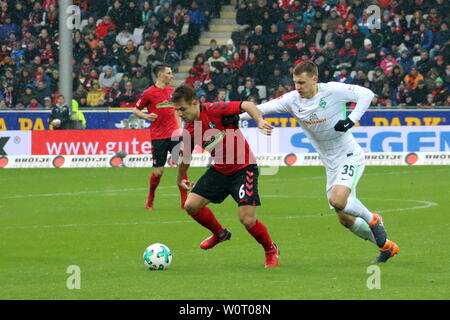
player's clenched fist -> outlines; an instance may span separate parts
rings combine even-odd
[[[345,132],[350,129],[350,128],[354,126],[354,122],[348,118],[346,120],[342,120],[338,121],[334,127],[334,128],[336,131]]]

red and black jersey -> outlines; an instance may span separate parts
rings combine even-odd
[[[173,105],[171,102],[171,96],[174,90],[173,88],[169,87],[163,89],[153,85],[142,93],[142,97],[137,101],[136,106],[139,109],[147,108],[148,113],[154,113],[158,115],[157,119],[151,122],[151,139],[153,140],[170,138],[175,130],[179,130],[179,127],[175,117],[175,110]]]
[[[241,102],[217,102],[213,103],[205,103],[200,106],[200,116],[199,120],[186,124],[185,129],[189,132],[191,140],[190,142],[191,152],[196,144],[209,152],[213,158],[214,162],[213,168],[225,175],[230,175],[252,164],[256,164],[256,159],[253,154],[247,141],[240,130],[236,126],[232,125],[224,126],[222,122],[223,117],[241,114]],[[185,149],[189,144],[184,137]],[[185,155],[187,150],[184,150]]]

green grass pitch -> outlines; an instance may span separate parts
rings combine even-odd
[[[235,202],[229,197],[222,205],[210,205],[221,223],[233,232],[232,239],[208,251],[199,250],[199,242],[210,234],[179,208],[178,189],[174,186],[176,169],[168,167],[158,189],[154,212],[143,210],[151,169],[136,168],[60,169],[5,169],[0,171],[0,299],[264,299],[450,299],[450,250],[450,168],[446,166],[412,166],[408,167],[367,167],[358,187],[358,198],[373,211],[382,213],[390,238],[400,245],[400,254],[381,266],[381,289],[368,290],[367,281],[371,274],[367,270],[378,251],[374,245],[358,238],[341,226],[327,204],[325,196],[325,173],[323,167],[282,167],[277,175],[260,177],[259,183],[262,206],[257,209],[257,214],[281,249],[280,267],[265,270],[263,250],[238,221]],[[145,269],[142,260],[143,250],[154,241],[166,244],[174,252],[171,268],[165,271],[150,271]],[[80,266],[81,289],[70,290],[66,288],[67,268],[72,265]],[[189,174],[194,182],[206,168],[191,168]]]

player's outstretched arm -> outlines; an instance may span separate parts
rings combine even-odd
[[[273,128],[273,126],[271,125],[262,118],[262,114],[253,102],[245,101],[241,103],[241,109],[249,114],[254,120],[263,133],[267,135],[271,135]]]
[[[290,112],[288,109],[287,105],[289,104],[288,99],[292,96],[290,95],[285,95],[281,97],[280,98],[271,100],[265,103],[257,105],[257,109],[262,113],[260,114],[264,115],[276,113]],[[240,116],[240,120],[249,120],[252,118],[250,114],[246,113],[242,113]]]

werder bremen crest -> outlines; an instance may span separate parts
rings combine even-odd
[[[322,99],[324,98],[321,98],[319,104],[319,106],[323,109],[327,108],[326,107],[326,103],[327,104],[325,100]]]

